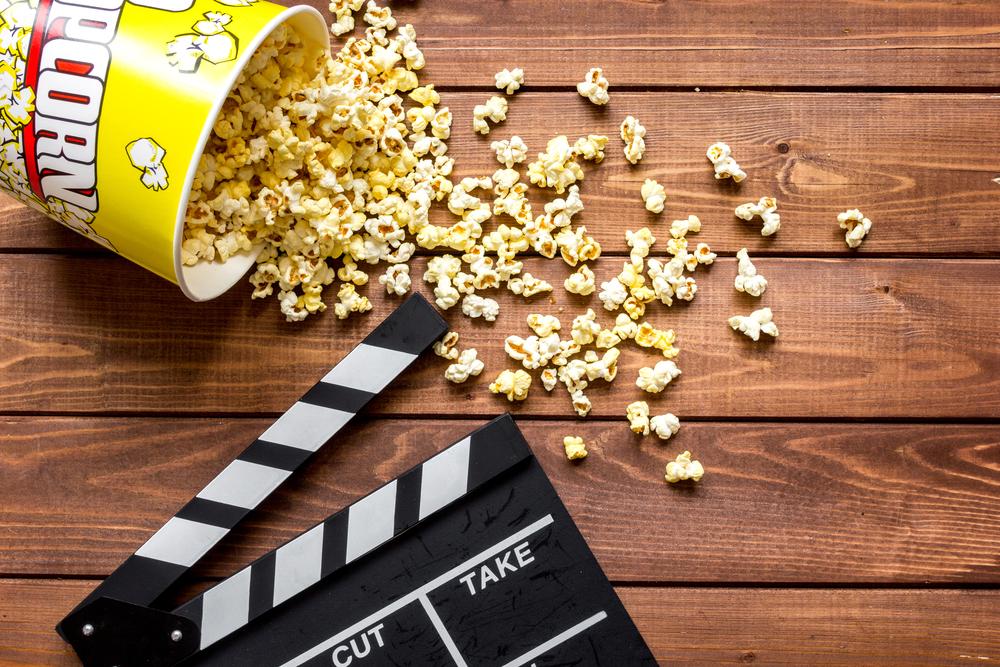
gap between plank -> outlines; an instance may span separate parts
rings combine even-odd
[[[969,590],[1000,591],[1000,582],[878,582],[829,582],[697,581],[639,581],[610,579],[613,587],[626,589],[647,588],[665,589],[669,588],[682,589],[708,588],[713,589],[749,589],[816,590],[891,590],[914,591]],[[0,580],[35,581],[64,581],[97,582],[103,581],[106,577],[99,574],[65,574],[8,573],[0,572]],[[184,579],[185,584],[213,583],[223,580],[225,576],[191,576]]]
[[[783,425],[810,424],[932,425],[953,426],[1000,426],[1000,417],[851,417],[817,416],[761,417],[716,415],[686,416],[681,414],[677,417],[687,423],[756,424],[779,424]],[[201,419],[208,420],[227,419],[240,420],[263,419],[277,419],[283,412],[259,412],[255,413],[215,411],[197,412],[173,411],[103,411],[97,412],[75,411],[0,411],[0,419],[66,418],[87,419],[139,419],[154,420]],[[355,424],[383,421],[469,421],[493,418],[506,411],[504,405],[498,405],[497,410],[492,412],[453,414],[372,414],[361,413],[350,423]],[[525,414],[511,413],[515,420],[522,422],[567,422],[582,423],[574,415]],[[594,417],[586,419],[588,423],[619,423],[623,418],[614,417]]]
[[[745,92],[766,93],[841,94],[926,94],[930,95],[953,94],[967,94],[971,95],[994,94],[1000,92],[1000,86],[967,86],[845,85],[736,85],[730,86],[710,85],[620,84],[612,84],[612,92],[635,93],[741,93]],[[552,94],[577,93],[575,83],[566,85],[536,85],[528,84],[518,91],[518,95],[537,93],[542,94]],[[438,93],[473,93],[496,94],[497,89],[490,85],[434,85]]]
[[[789,251],[761,249],[753,252],[753,258],[818,259],[897,260],[920,260],[995,261],[1000,260],[1000,251],[968,252],[968,254],[957,254],[953,252],[932,252],[854,251],[848,250],[826,251]],[[13,247],[0,249],[0,255],[64,257],[68,259],[89,259],[124,260],[120,255],[98,248],[38,248]],[[442,256],[448,254],[457,255],[458,251],[448,249],[432,250],[418,249],[413,258]],[[629,257],[629,252],[625,250],[608,250],[602,252],[601,258],[621,259]],[[736,251],[719,250],[715,253],[720,257],[735,257]],[[534,252],[519,253],[519,257],[538,258],[542,256]]]

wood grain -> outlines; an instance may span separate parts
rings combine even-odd
[[[988,664],[1000,654],[1000,593],[994,591],[806,589],[668,588],[628,587],[617,591],[661,665],[744,665],[750,663],[789,665],[955,665]],[[93,581],[1,580],[0,585],[0,620],[6,621],[4,634],[0,638],[0,664],[69,667],[79,664],[72,651],[52,630],[56,622],[94,587]]]
[[[662,665],[744,665],[750,663],[789,665],[955,665],[988,664],[1000,654],[1000,631],[996,616],[1000,611],[999,591],[885,590],[690,589],[638,588],[619,590],[619,595]]]
[[[650,321],[679,331],[683,375],[659,397],[644,395],[632,384],[637,370],[658,358],[628,346],[615,384],[590,389],[595,411],[589,420],[574,419],[564,391],[546,395],[536,381],[530,401],[515,406],[486,392],[487,383],[510,362],[499,345],[503,335],[522,333],[527,312],[558,313],[565,325],[584,308],[601,304],[562,292],[563,263],[530,259],[526,269],[555,283],[555,295],[526,301],[503,292],[501,321],[490,324],[445,314],[488,364],[481,378],[460,387],[444,382],[442,359],[424,357],[360,419],[194,572],[192,588],[235,570],[505,409],[513,410],[540,460],[659,660],[667,664],[988,665],[1000,659],[1000,337],[995,304],[1000,303],[1000,158],[989,130],[1000,125],[1000,5],[996,0],[799,0],[795,2],[708,0],[507,0],[500,4],[424,0],[393,5],[400,22],[413,22],[428,60],[424,80],[436,83],[457,118],[451,145],[458,177],[494,171],[490,141],[518,133],[536,153],[553,134],[605,133],[612,137],[605,164],[587,169],[580,220],[604,245],[606,257],[594,267],[602,281],[617,272],[626,230],[648,225],[661,237],[668,221],[694,213],[706,223],[700,238],[726,257],[745,245],[771,284],[760,302],[733,292],[734,261],[725,258],[700,276],[696,303],[651,308]],[[369,285],[375,312],[343,323],[329,314],[300,325],[284,323],[273,301],[250,303],[245,284],[212,304],[191,304],[175,288],[0,195],[0,566],[0,616],[0,665],[78,665],[52,629],[56,621],[116,566],[396,304]],[[510,118],[487,138],[471,133],[471,108],[491,93],[494,71],[525,67],[528,85],[511,100]],[[682,431],[667,443],[631,435],[622,416],[625,404],[640,397],[683,418]],[[784,228],[771,240],[732,217],[734,206],[766,194],[778,197]],[[772,306],[782,333],[780,340],[754,345],[725,327],[726,316]],[[751,176],[740,188],[715,182],[703,151],[722,138]],[[692,450],[709,471],[699,486],[668,486],[662,480],[663,464],[684,448]],[[646,159],[635,168],[624,163],[616,128],[625,114],[637,115],[648,128]],[[595,109],[572,90],[592,66],[602,66],[612,83],[610,106]],[[856,206],[876,222],[859,251],[847,250],[835,214]],[[658,218],[643,211],[637,189],[650,176],[668,188],[667,211]],[[571,433],[586,437],[592,455],[579,465],[564,460],[560,438]],[[553,195],[533,190],[536,207]],[[327,0],[307,0],[327,15]]]
[[[621,420],[584,422],[520,420],[522,429],[610,578],[620,582],[788,582],[1000,584],[1000,427],[831,424],[730,424],[686,423],[670,443],[634,436]],[[263,419],[103,419],[47,417],[0,421],[0,485],[7,499],[0,510],[5,547],[0,551],[0,575],[105,576],[270,424]],[[225,576],[480,426],[482,421],[422,420],[374,420],[354,425],[282,489],[199,570],[206,576]],[[709,471],[700,485],[668,486],[662,479],[664,464],[685,448],[693,451]],[[567,463],[560,445],[563,435],[581,434],[591,453],[580,465]]]
[[[997,87],[1000,83],[1000,9],[992,0],[955,1],[857,0],[832,3],[821,0],[798,0],[791,11],[787,2],[745,0],[736,7],[727,0],[632,1],[628,0],[579,0],[569,3],[552,0],[510,0],[500,7],[492,3],[457,3],[446,0],[425,0],[392,4],[399,20],[413,22],[428,60],[427,74],[442,85],[492,85],[494,73],[504,67],[524,67],[528,85],[570,87],[591,67],[602,66],[614,86],[730,87],[789,86],[818,87]],[[327,12],[326,0],[311,0],[321,12]]]
[[[456,176],[491,174],[498,166],[489,147],[490,141],[516,134],[523,137],[534,154],[555,132],[574,136],[598,132],[611,136],[606,161],[597,167],[589,166],[581,190],[587,209],[578,217],[610,252],[625,252],[624,231],[647,225],[662,233],[670,220],[696,214],[706,223],[700,239],[731,255],[742,246],[773,254],[815,253],[849,255],[876,253],[1000,255],[1000,231],[996,209],[1000,186],[991,180],[1000,176],[1000,154],[983,137],[982,128],[1000,126],[1000,106],[989,95],[899,95],[731,93],[618,93],[607,109],[598,109],[576,94],[519,94],[513,99],[508,120],[485,138],[471,131],[472,106],[483,101],[483,93],[446,93],[442,99],[456,113],[451,154],[457,158]],[[0,198],[0,249],[94,250],[98,247],[8,198]],[[736,205],[768,194],[778,197],[784,225],[776,237],[761,238],[758,225],[745,224],[732,216]],[[705,154],[706,147],[721,138],[729,142],[750,178],[738,187],[716,182]],[[626,113],[636,114],[647,127],[647,155],[637,168],[626,164],[618,137],[618,125]],[[876,224],[859,251],[849,251],[835,219],[839,211],[860,207]],[[644,210],[638,189],[645,178],[657,178],[668,190],[667,211],[655,217]],[[532,195],[537,208],[556,195],[535,190]],[[445,225],[452,217],[444,207],[436,207],[435,221]]]
[[[763,258],[756,265],[771,283],[760,301],[733,291],[734,259],[721,259],[700,277],[696,301],[667,308],[656,302],[648,308],[651,323],[677,329],[683,375],[659,395],[644,394],[634,384],[638,369],[662,357],[630,344],[623,349],[618,379],[612,384],[597,383],[588,390],[596,416],[621,417],[625,404],[640,398],[681,417],[994,418],[1000,405],[1000,324],[988,304],[1000,302],[1000,264],[995,260],[934,261]],[[211,305],[189,303],[174,287],[132,265],[113,259],[12,255],[0,262],[0,312],[10,314],[0,322],[0,343],[6,352],[0,382],[0,412],[280,413],[358,341],[399,301],[385,297],[378,284],[366,287],[376,305],[374,312],[342,322],[328,312],[303,324],[286,324],[274,301],[251,302],[243,286]],[[572,416],[566,391],[544,392],[537,381],[529,401],[513,405],[486,390],[496,373],[515,364],[503,353],[501,338],[513,333],[528,335],[525,318],[529,312],[557,313],[566,325],[589,305],[611,322],[597,299],[571,296],[558,285],[570,271],[561,261],[527,261],[526,270],[551,280],[559,291],[527,301],[506,291],[499,293],[502,314],[496,323],[469,320],[454,307],[446,316],[463,335],[462,346],[477,347],[487,371],[464,385],[452,385],[443,380],[445,361],[428,353],[371,407],[372,414],[442,414],[441,397],[464,415],[491,415],[508,408],[519,414]],[[782,337],[756,344],[729,329],[727,317],[763,306],[773,307]],[[621,260],[602,259],[596,266],[599,280],[619,272]],[[423,273],[422,259],[413,265],[416,278]]]

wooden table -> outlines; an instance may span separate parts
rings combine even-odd
[[[582,220],[606,248],[596,272],[607,280],[627,252],[622,232],[649,224],[662,237],[665,221],[697,213],[706,225],[699,237],[721,253],[692,304],[650,308],[653,322],[678,330],[683,375],[653,406],[680,415],[683,430],[669,443],[632,437],[623,418],[624,404],[641,397],[631,381],[650,356],[626,347],[617,383],[590,391],[595,410],[587,420],[574,419],[564,392],[545,395],[537,386],[528,402],[512,406],[487,392],[488,379],[508,365],[497,339],[524,329],[527,312],[550,312],[569,320],[591,301],[562,292],[528,302],[504,293],[496,325],[447,315],[488,364],[478,382],[446,387],[440,358],[424,358],[335,445],[324,451],[196,574],[202,579],[224,576],[494,415],[510,408],[655,653],[666,663],[991,665],[1000,660],[1000,155],[1000,2],[681,0],[666,3],[602,0],[463,3],[427,0],[398,7],[397,16],[416,25],[429,62],[426,73],[457,117],[452,149],[461,176],[493,171],[488,142],[470,130],[471,107],[486,98],[498,68],[523,66],[529,81],[497,135],[520,134],[535,151],[554,133],[613,135],[606,163],[587,172]],[[373,288],[374,313],[342,323],[329,314],[298,325],[283,322],[273,301],[252,303],[244,285],[210,305],[188,303],[174,287],[4,199],[0,242],[0,664],[72,665],[76,661],[52,631],[53,624],[378,321],[393,305]],[[757,304],[732,290],[735,251],[745,245],[771,283],[761,302],[774,310],[782,335],[775,343],[754,344],[728,330],[724,319]],[[767,194],[779,198],[784,227],[772,241],[732,217],[734,205]],[[728,141],[751,178],[739,190],[715,184],[703,151],[718,138]],[[625,113],[637,115],[649,129],[647,158],[635,169],[623,162],[616,134]],[[683,449],[693,450],[709,472],[695,488],[672,488],[662,481],[663,464]],[[600,65],[612,82],[612,103],[595,109],[572,91],[588,67]],[[860,251],[847,250],[835,215],[856,206],[876,223]],[[659,178],[669,193],[667,213],[657,219],[643,211],[637,190],[645,177]],[[562,456],[562,435],[585,435],[592,455],[580,466]],[[528,259],[527,270],[560,284],[568,270],[561,262]]]

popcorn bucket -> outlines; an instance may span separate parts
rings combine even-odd
[[[200,301],[216,297],[234,285],[254,262],[257,252],[242,253],[223,263],[205,262],[193,267],[182,266],[180,252],[186,206],[199,160],[227,94],[257,47],[276,27],[287,22],[310,48],[329,50],[329,34],[323,17],[309,6],[287,8],[264,1],[245,0],[0,0],[0,188],[46,215],[178,285],[189,298]]]

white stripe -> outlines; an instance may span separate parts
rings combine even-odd
[[[172,517],[143,545],[136,551],[136,555],[176,564],[186,567],[190,567],[227,533],[227,529],[176,517]]]
[[[453,501],[463,496],[467,491],[471,436],[466,438],[431,458],[422,465],[419,508],[419,519],[421,520]]]
[[[575,625],[521,656],[503,665],[503,667],[519,667],[528,663],[538,657],[543,655],[557,646],[587,629],[599,622],[607,618],[607,612],[601,611],[596,614]]]
[[[472,557],[401,598],[348,627],[337,634],[285,663],[279,667],[297,667],[359,632],[370,627],[379,620],[385,618],[412,603],[418,598],[453,580],[479,563],[504,551],[554,522],[552,515],[548,514],[500,542]]]
[[[394,533],[396,490],[396,479],[349,507],[346,552],[345,562],[350,562],[391,538]]]
[[[252,569],[248,567],[205,592],[203,599],[201,635],[201,648],[203,649],[248,623],[249,607],[249,593]]]
[[[273,443],[315,452],[350,420],[355,414],[312,404],[297,402],[276,421],[261,435],[259,439]]]
[[[467,664],[458,649],[453,639],[445,627],[442,621],[430,602],[426,595],[421,595],[419,599],[432,624],[442,639],[450,655],[458,667],[467,667]]]
[[[276,606],[320,580],[321,572],[324,524],[320,524],[276,550],[273,593],[273,605]]]
[[[321,381],[362,390],[372,393],[379,393],[416,358],[416,355],[361,343],[334,367]]]
[[[233,461],[222,471],[199,493],[196,497],[248,509],[253,509],[288,477],[292,472],[237,459]]]

